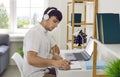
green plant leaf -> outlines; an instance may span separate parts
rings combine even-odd
[[[17,52],[23,57],[24,56],[23,49],[22,48],[18,48]]]
[[[109,77],[120,77],[120,60],[118,59],[113,61],[112,61],[109,63],[108,64],[105,70],[105,72],[108,76]]]

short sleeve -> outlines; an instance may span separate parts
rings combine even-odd
[[[31,51],[29,50],[37,52],[39,51],[40,43],[40,38],[39,37],[41,36],[32,32],[31,32],[25,36],[24,42],[25,44],[24,43],[25,46],[24,47],[25,51]]]

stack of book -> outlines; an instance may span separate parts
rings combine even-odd
[[[97,31],[98,39],[99,41],[105,44],[113,44],[120,43],[120,25],[119,14],[109,13],[99,13],[98,12],[97,16],[96,20],[97,19],[96,23],[97,27]]]

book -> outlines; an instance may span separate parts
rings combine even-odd
[[[101,40],[101,35],[100,37],[101,33],[100,30],[101,32],[100,27],[101,23],[100,22],[100,18],[101,20],[100,15],[103,15],[100,13],[98,13],[96,17],[96,26],[97,34],[97,38],[100,42]]]
[[[102,61],[97,61],[96,68],[97,69],[105,69],[106,65],[106,62]],[[93,68],[93,62],[91,61],[85,61],[86,69],[88,70]]]
[[[81,23],[81,17],[82,17],[81,13],[74,13],[74,23]],[[80,27],[80,25],[73,25],[76,27]],[[72,13],[71,15],[71,24],[72,22]]]
[[[102,38],[101,39],[103,43],[107,44],[120,43],[120,33],[119,20],[119,14],[106,14],[108,15],[103,14],[101,17],[101,30],[102,34],[101,32],[102,36],[101,34]]]
[[[114,13],[97,13],[96,19],[96,23],[97,35],[97,39],[100,41],[102,41],[102,36],[101,27],[102,23],[101,25],[102,17],[100,16],[105,15],[110,15]]]
[[[109,13],[99,13],[101,14],[97,14],[97,28],[98,40],[105,44],[113,44],[120,43],[120,34],[119,36],[120,32],[120,27],[119,18],[119,14]]]

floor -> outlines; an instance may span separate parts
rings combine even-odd
[[[17,67],[18,66],[12,65],[10,66],[8,66],[7,70],[4,72],[2,76],[0,74],[0,77],[20,77],[20,73]]]

